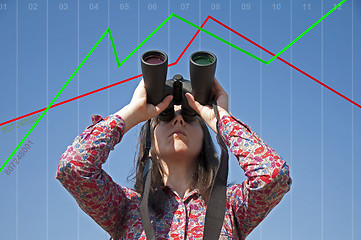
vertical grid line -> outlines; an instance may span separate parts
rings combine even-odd
[[[49,190],[48,192],[49,187],[49,183],[48,179],[49,173],[49,114],[46,114],[46,239],[49,239]],[[47,107],[49,105],[48,101],[49,97],[49,67],[48,60],[49,62],[48,53],[48,44],[49,40],[48,35],[49,35],[48,30],[49,32],[48,19],[48,10],[49,10],[48,6],[49,4],[48,0],[46,0],[46,86],[47,90],[46,97],[46,102]]]
[[[110,53],[109,55],[110,47],[110,37],[108,37],[107,46],[107,67],[108,83],[108,87],[110,84]],[[110,26],[110,0],[108,0],[107,19],[107,24],[109,28]],[[110,88],[108,88],[108,106],[107,115],[111,114],[110,113]],[[108,169],[109,172],[109,167]],[[108,165],[109,166],[109,162]]]
[[[170,43],[170,30],[171,32],[170,23],[172,21],[168,21],[168,58],[169,60],[171,56]],[[170,14],[170,0],[168,0],[168,14],[167,16],[171,15]]]
[[[137,25],[138,29],[138,37],[137,35],[138,41],[138,46],[140,43],[140,0],[138,0],[138,27]],[[136,61],[138,62],[138,72],[142,72],[141,71],[140,61]],[[138,49],[137,53],[138,55],[138,59],[140,59],[140,52]],[[138,81],[138,82],[139,83],[141,80]]]
[[[107,69],[108,87],[110,84],[110,53],[109,55],[110,47],[110,35],[108,32],[107,50]],[[108,88],[107,91],[107,112],[107,116],[111,115],[110,114],[110,88]],[[107,17],[107,25],[110,30],[110,0],[108,0]],[[107,172],[110,176],[110,161],[107,161]],[[105,232],[106,239],[108,238],[108,234]]]
[[[107,79],[108,87],[110,84],[110,53],[109,55],[110,47],[110,37],[109,33],[108,33],[107,48]],[[107,91],[107,116],[111,115],[110,114],[110,88],[108,88]],[[107,21],[108,29],[110,26],[110,0],[108,0],[107,17]],[[110,161],[107,161],[107,172],[110,176]]]
[[[263,68],[262,63],[263,62],[259,62],[260,68],[260,134],[262,137],[262,66]],[[262,39],[262,0],[260,0],[260,45],[263,46]],[[262,240],[262,231],[263,225],[261,222],[260,227],[260,239]],[[259,49],[260,53],[260,59],[262,59],[262,51],[263,50]]]
[[[138,17],[138,27],[137,25],[138,30],[137,32],[138,34],[137,39],[138,37],[137,42],[139,46],[140,42],[140,0],[138,0],[138,11],[137,9]],[[138,72],[141,72],[141,68],[140,61],[137,61],[137,64]],[[137,128],[137,132],[141,131],[140,130],[140,126],[139,125],[141,124],[137,124],[136,126]],[[140,52],[138,49],[137,54],[139,60],[140,58]],[[138,80],[138,85],[139,83],[142,80]]]
[[[80,0],[78,0],[77,25],[77,63],[79,66],[80,62]],[[80,223],[80,208],[78,205],[77,210],[77,239],[80,240],[80,231],[79,227]],[[79,99],[77,99],[77,131],[79,134],[79,128],[80,130],[79,123],[80,119],[79,112],[80,108]],[[77,76],[77,94],[79,97],[80,93],[80,82],[79,84],[80,78],[80,71],[78,71]]]
[[[323,87],[321,87],[321,240],[325,239],[324,238],[324,218],[323,220],[324,215],[324,211],[323,207],[324,198],[323,191],[324,191],[323,187],[324,181],[323,183],[324,174],[323,170],[324,146],[324,141],[323,137],[324,133],[323,125],[324,119],[324,114],[323,110],[324,106],[323,91]],[[323,67],[324,62],[323,55],[324,55],[323,50],[324,52],[323,45],[323,33],[323,20],[321,23],[321,81],[323,84],[324,74],[324,65]],[[321,2],[321,16],[323,16],[323,0]]]
[[[294,69],[290,68],[290,151],[291,169],[293,166],[293,90],[293,70]],[[293,215],[293,192],[292,190],[290,191],[291,197],[290,195],[291,200],[290,223],[290,232],[291,240],[293,239],[293,231],[292,233],[293,225],[293,221],[292,223]],[[293,28],[292,23],[293,25],[293,17],[292,13],[293,7],[293,1],[291,0],[290,3],[290,42],[292,42]],[[292,65],[293,63],[293,46],[291,46],[290,49],[290,61]]]
[[[230,91],[229,98],[229,107],[228,111],[230,112],[231,108],[232,92],[232,73],[231,68],[232,64],[231,59],[232,48],[233,47],[229,46],[229,93]],[[231,29],[232,27],[232,10],[232,0],[230,0],[229,5],[229,25]],[[229,42],[232,42],[232,36],[231,31],[227,31],[229,32]]]
[[[262,137],[262,66],[263,68],[262,62],[259,62],[260,68],[260,134]],[[260,0],[260,43],[261,47],[263,45],[262,40],[262,0]],[[262,51],[260,48],[260,57],[262,60]]]
[[[18,0],[16,0],[16,47],[16,57],[15,55],[16,61],[16,71],[15,75],[16,83],[16,114],[17,118],[19,114],[18,105],[18,81],[19,73],[18,75],[19,68],[18,49],[18,24],[19,20],[18,9]],[[16,171],[16,240],[20,239],[19,238],[19,191],[19,171],[20,170]],[[18,130],[16,127],[16,140],[15,147],[18,142]]]
[[[197,25],[201,26],[202,22],[201,24],[201,0],[199,0],[199,24]],[[198,34],[199,42],[199,50],[201,50],[201,38],[202,34],[200,33]]]
[[[355,239],[354,238],[354,106],[352,103],[351,108],[351,118],[352,123],[351,124],[352,128],[351,135],[352,142],[351,147],[351,161],[352,159],[351,168],[351,177],[352,181],[351,186],[351,216],[351,223],[352,221],[351,228],[351,236],[352,236],[351,240]],[[351,84],[352,90],[351,97],[353,101],[354,99],[354,88],[353,90],[354,84],[354,1],[352,0],[352,7],[351,12],[352,10],[351,17],[351,49],[352,47],[351,56]]]
[[[141,44],[140,43],[140,0],[138,0],[138,11],[137,9],[138,17],[138,24],[137,29],[138,27],[137,36],[137,43],[138,43],[137,45]],[[138,72],[142,71],[141,70],[140,61],[137,61],[138,63],[137,62]],[[140,52],[138,49],[137,54],[139,60],[140,58]],[[138,82],[138,84],[140,80],[141,81],[140,79]]]

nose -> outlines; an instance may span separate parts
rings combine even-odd
[[[182,126],[186,125],[185,124],[185,120],[184,120],[182,115],[181,115],[180,111],[175,111],[174,114],[174,116],[172,120],[171,121],[172,126],[177,125],[175,124],[180,124]]]

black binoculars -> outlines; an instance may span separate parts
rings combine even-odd
[[[167,80],[168,56],[162,51],[153,50],[144,53],[141,58],[141,65],[144,82],[147,94],[147,102],[156,105],[163,101],[164,98],[169,95],[173,95],[173,99],[169,105],[158,117],[161,121],[169,121],[173,119],[174,115],[174,105],[181,105],[181,113],[185,121],[189,122],[193,121],[198,114],[189,105],[185,95],[187,92],[191,93],[198,102],[203,105],[211,105],[212,96],[210,96],[214,78],[216,66],[216,56],[210,52],[200,51],[193,53],[190,57],[190,81],[183,79],[183,75],[177,74],[172,78],[174,79]]]

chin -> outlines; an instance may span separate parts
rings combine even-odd
[[[189,153],[190,151],[189,147],[183,144],[179,144],[181,145],[173,145],[173,147],[167,151],[171,154],[173,153],[180,154]]]
[[[189,148],[188,147],[180,146],[179,147],[175,147],[173,151],[176,153],[184,153],[189,152]]]
[[[182,141],[174,141],[173,145],[172,143],[174,149],[181,149],[189,151],[190,147],[189,149],[189,146]]]

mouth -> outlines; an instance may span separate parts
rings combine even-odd
[[[179,135],[183,135],[186,136],[186,135],[183,131],[179,130],[175,130],[177,131],[172,132],[171,136],[175,134]]]

